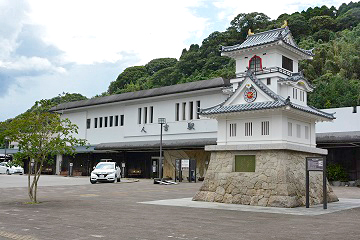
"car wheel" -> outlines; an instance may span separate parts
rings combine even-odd
[[[6,170],[6,174],[9,175],[10,175],[10,174],[9,170]]]
[[[95,184],[97,181],[90,180],[91,184]]]

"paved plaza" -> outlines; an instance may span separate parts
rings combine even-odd
[[[0,239],[26,239],[30,240],[55,239],[136,239],[140,240],[161,239],[261,239],[359,239],[360,233],[359,221],[360,217],[360,204],[347,209],[344,208],[334,212],[335,205],[329,204],[328,214],[314,214],[325,211],[320,207],[294,209],[290,211],[308,211],[312,214],[285,214],[282,210],[264,212],[249,206],[235,206],[242,209],[234,209],[234,206],[221,204],[214,207],[205,204],[217,204],[193,202],[189,200],[199,188],[201,183],[183,183],[176,185],[154,185],[152,180],[141,180],[137,182],[106,183],[92,185],[86,177],[72,178],[53,176],[42,176],[39,189],[39,200],[43,203],[35,205],[24,204],[28,201],[26,186],[26,176],[10,175],[0,175]],[[357,204],[360,200],[360,188],[337,187],[334,191],[343,201],[345,206],[346,200]],[[200,204],[201,206],[189,206],[189,204]]]

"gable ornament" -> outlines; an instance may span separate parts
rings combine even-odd
[[[247,103],[251,103],[255,101],[257,97],[257,93],[256,89],[252,86],[252,84],[248,83],[250,84],[246,84],[245,86],[244,99]]]

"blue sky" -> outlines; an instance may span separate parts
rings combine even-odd
[[[152,59],[163,57],[179,58],[182,50],[193,43],[201,44],[201,41],[214,31],[224,31],[232,19],[239,13],[262,12],[275,19],[282,13],[291,13],[312,7],[325,5],[338,7],[341,3],[350,1],[289,0],[269,1],[261,0],[255,1],[221,0],[208,1],[204,0],[134,0],[130,1],[106,0],[0,0],[0,108],[0,121],[16,116],[31,107],[36,100],[53,97],[63,92],[78,93],[91,97],[106,91],[108,86],[126,67],[145,64]]]

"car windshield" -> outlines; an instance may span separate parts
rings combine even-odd
[[[96,169],[114,169],[114,164],[107,164],[103,163],[105,164],[98,164],[96,167]]]

